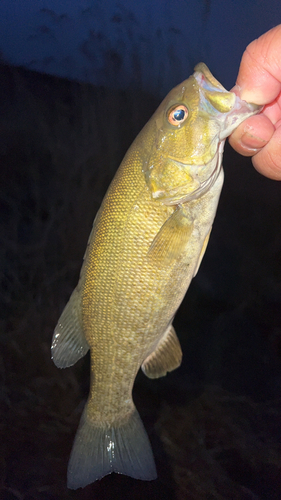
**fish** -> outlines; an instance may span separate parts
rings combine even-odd
[[[91,383],[89,397],[84,409],[69,460],[67,485],[71,489],[83,487],[113,472],[144,480],[154,480],[157,474],[150,442],[132,398],[134,381],[140,367],[147,377],[156,378],[164,376],[181,365],[182,350],[172,322],[192,279],[196,275],[207,246],[223,183],[222,155],[226,137],[246,118],[258,112],[261,107],[243,101],[232,92],[227,91],[215,78],[204,63],[199,63],[191,76],[170,92],[138,135],[127,152],[109,187],[95,218],[89,239],[78,283],[59,319],[52,340],[51,355],[56,367],[63,368],[73,365],[90,350]]]

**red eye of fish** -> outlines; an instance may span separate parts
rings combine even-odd
[[[172,108],[168,114],[168,120],[170,124],[177,126],[185,121],[188,116],[188,108],[184,105],[179,105],[177,106]]]

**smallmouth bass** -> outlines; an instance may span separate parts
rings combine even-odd
[[[182,351],[172,323],[175,314],[186,292],[191,280],[196,274],[206,249],[223,182],[222,157],[225,139],[243,120],[259,111],[259,107],[242,101],[233,93],[227,91],[212,75],[204,63],[200,63],[192,76],[171,91],[139,134],[127,152],[110,186],[94,221],[78,283],[60,317],[54,333],[51,350],[54,363],[61,368],[71,366],[91,349],[91,384],[89,398],[84,410],[74,443],[68,468],[68,487],[74,489],[84,486],[112,472],[122,473],[138,479],[151,480],[156,478],[156,470],[149,441],[132,399],[132,389],[136,375],[140,367],[148,377],[157,378],[178,367],[182,358]]]

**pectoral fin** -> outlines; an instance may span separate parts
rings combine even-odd
[[[68,367],[74,364],[88,352],[89,346],[84,336],[82,325],[82,316],[80,295],[76,288],[72,294],[60,317],[53,336],[51,350],[51,355],[53,360],[57,367],[62,368]]]
[[[205,239],[203,243],[203,244],[199,257],[198,261],[193,277],[195,277],[198,271],[202,261],[204,255],[208,244],[211,231],[212,230],[210,230]]]
[[[147,256],[158,266],[163,266],[168,264],[173,260],[177,259],[182,253],[184,251],[189,240],[193,229],[193,223],[189,211],[186,207],[179,206],[165,222],[155,237],[150,247]]]
[[[146,376],[150,378],[158,378],[162,376],[165,376],[168,372],[172,371],[180,366],[182,359],[182,352],[180,344],[178,338],[174,329],[171,324],[159,342],[154,352],[153,352],[146,358],[141,367]]]

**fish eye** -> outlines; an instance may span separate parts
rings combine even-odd
[[[178,105],[174,107],[168,112],[168,120],[170,124],[177,126],[181,124],[185,121],[188,116],[188,108],[184,105]]]

